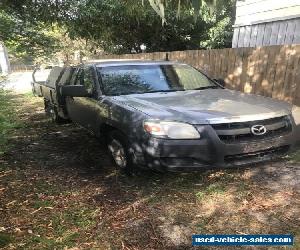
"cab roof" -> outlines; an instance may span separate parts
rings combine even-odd
[[[108,59],[106,60],[95,60],[86,62],[85,65],[94,65],[97,67],[117,66],[128,65],[166,65],[183,64],[175,61],[154,60],[147,60],[127,59]]]

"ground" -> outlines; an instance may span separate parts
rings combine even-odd
[[[30,83],[32,79],[32,71],[29,71],[25,72],[15,72],[9,75],[6,80],[5,82],[4,89],[8,90],[12,90],[17,93],[29,93],[27,92],[31,91],[31,85]],[[1,82],[1,75],[0,77],[0,84]],[[46,77],[45,75],[44,79]],[[0,85],[1,87],[1,83]]]
[[[196,233],[211,234],[219,233],[244,234],[268,234],[275,233],[296,235],[295,249],[299,249],[300,225],[300,153],[279,161],[258,166],[250,166],[246,168],[225,170],[214,170],[185,174],[175,173],[161,174],[148,171],[142,171],[132,176],[125,175],[116,170],[111,161],[103,144],[84,130],[72,124],[55,125],[44,115],[42,99],[26,94],[9,93],[1,91],[0,96],[0,127],[3,133],[0,154],[0,247],[7,249],[191,249],[191,235]]]

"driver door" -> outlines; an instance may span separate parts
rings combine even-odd
[[[93,68],[89,66],[85,66],[87,67],[80,68],[78,71],[75,82],[75,85],[83,85],[86,89],[90,95],[89,97],[74,97],[70,98],[68,108],[69,115],[72,120],[85,128],[93,132],[97,132],[96,123],[96,109],[98,93],[97,92],[97,85],[95,72]]]

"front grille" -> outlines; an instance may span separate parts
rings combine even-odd
[[[271,158],[274,158],[279,157],[285,155],[288,151],[290,147],[291,146],[280,146],[282,147],[273,148],[266,150],[249,153],[240,154],[234,155],[228,155],[224,157],[224,159],[225,163],[230,164],[228,163],[235,164],[240,164],[253,162],[257,162],[265,159],[267,160]]]
[[[288,116],[281,116],[283,117],[278,117],[270,119],[246,122],[226,123],[222,124],[218,124],[212,125],[219,137],[222,142],[226,143],[244,142],[261,140],[276,137],[290,133],[292,130],[292,125],[290,120]],[[251,127],[255,125],[264,125],[268,131],[263,135],[254,135],[251,131]]]

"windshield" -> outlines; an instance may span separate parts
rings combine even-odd
[[[112,66],[104,67],[102,68],[98,67],[98,72],[102,80],[102,85],[104,94],[109,95],[119,95],[138,94],[156,92],[162,92],[179,91],[210,88],[218,88],[218,86],[203,74],[192,67],[187,65],[176,64],[174,65],[134,65]]]

